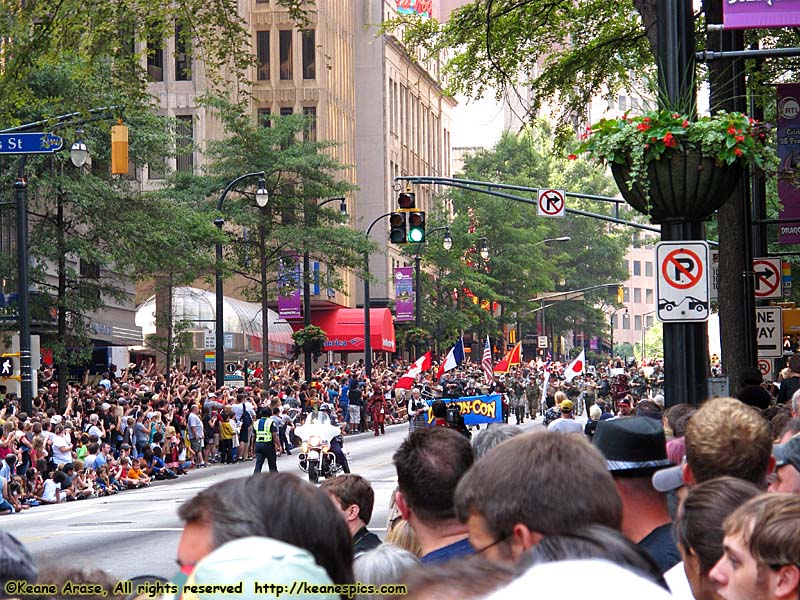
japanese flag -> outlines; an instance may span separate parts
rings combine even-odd
[[[585,352],[582,350],[578,357],[571,362],[567,367],[564,372],[564,377],[566,381],[571,382],[573,378],[583,373],[585,366]]]

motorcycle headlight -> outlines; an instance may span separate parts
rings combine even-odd
[[[320,437],[316,435],[312,435],[309,439],[309,444],[312,446],[316,446],[320,445]]]
[[[301,450],[303,453],[307,453],[308,449],[308,443],[306,442],[302,442],[301,446]]]
[[[330,447],[328,445],[324,445],[322,449],[323,453],[328,453],[330,451]]]

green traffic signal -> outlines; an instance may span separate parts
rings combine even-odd
[[[408,232],[408,242],[413,243],[421,243],[425,241],[425,212],[421,211],[409,213],[408,220],[409,229]]]

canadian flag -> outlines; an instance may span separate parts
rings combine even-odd
[[[585,366],[585,351],[582,350],[580,354],[568,365],[564,372],[564,379],[569,382],[571,382],[573,378],[583,373]]]
[[[430,351],[426,353],[415,362],[404,375],[399,378],[395,386],[398,389],[411,389],[418,375],[430,369],[431,365],[431,353]]]

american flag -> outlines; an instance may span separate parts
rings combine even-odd
[[[494,380],[493,375],[493,365],[491,349],[488,334],[485,343],[481,362],[484,375],[487,384],[491,384]]]

